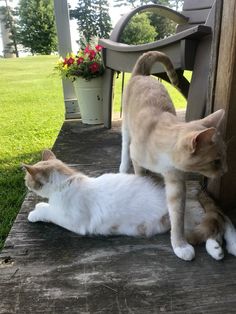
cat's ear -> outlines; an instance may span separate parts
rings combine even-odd
[[[45,161],[49,160],[50,159],[56,159],[56,157],[54,153],[50,150],[44,150],[42,154],[42,160]]]
[[[219,128],[223,120],[225,113],[226,112],[222,109],[220,109],[209,115],[201,120],[202,123],[205,127],[209,128],[213,127],[215,128]]]
[[[214,141],[214,137],[216,133],[217,132],[215,128],[211,127],[213,128],[210,128],[200,131],[197,132],[191,136],[190,145],[190,149],[191,153],[194,153],[195,151],[203,146],[209,145],[213,143]]]
[[[35,176],[38,172],[38,169],[35,167],[30,165],[24,164],[21,165],[23,170],[27,171],[31,176]]]

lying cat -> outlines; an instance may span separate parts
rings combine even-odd
[[[208,116],[203,119],[189,122],[180,122],[176,116],[175,109],[166,89],[161,83],[154,78],[150,76],[151,67],[156,61],[160,62],[165,66],[168,76],[174,85],[178,85],[178,79],[170,59],[164,54],[156,51],[143,54],[138,60],[135,66],[130,80],[125,90],[123,101],[122,142],[122,152],[120,170],[121,173],[127,173],[129,168],[131,158],[135,173],[140,174],[147,170],[156,173],[160,173],[164,178],[166,188],[167,202],[171,224],[171,241],[174,252],[179,257],[185,260],[191,260],[195,254],[193,247],[186,240],[184,234],[184,215],[186,192],[184,172],[195,172],[211,178],[221,175],[226,171],[225,145],[219,133],[219,127],[224,116],[224,110],[219,110]]]
[[[147,177],[128,174],[105,174],[97,178],[89,177],[72,169],[56,158],[52,152],[48,150],[43,152],[43,160],[32,166],[28,165],[24,165],[26,172],[25,180],[26,186],[40,196],[50,199],[48,203],[41,202],[37,204],[34,210],[29,213],[28,220],[31,222],[41,221],[54,223],[67,229],[82,235],[91,234],[110,235],[119,234],[133,236],[151,236],[155,234],[166,232],[170,229],[170,225],[164,187],[155,185],[151,179]],[[220,244],[221,238],[224,233],[227,244],[227,249],[231,254],[236,255],[236,232],[231,222],[223,218],[215,228],[216,232],[206,230],[206,222],[201,228],[201,223],[193,234],[191,230],[189,236],[196,242],[206,241],[206,249],[211,256],[216,259],[220,259],[224,256],[222,248]],[[212,209],[212,205],[207,206]]]

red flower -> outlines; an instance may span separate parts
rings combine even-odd
[[[75,59],[71,57],[67,60],[67,62],[68,66],[72,65],[74,63]]]
[[[90,71],[93,73],[95,73],[99,71],[100,67],[100,65],[96,62],[92,63],[89,67]]]
[[[83,64],[84,58],[83,57],[79,57],[77,60],[77,64],[80,65],[82,62]]]
[[[84,53],[90,53],[90,47],[88,46],[86,46],[85,50],[84,48]]]
[[[89,58],[91,62],[95,57],[96,55],[96,52],[93,50],[90,50],[89,53]]]
[[[96,45],[95,48],[97,51],[101,51],[103,47],[104,46],[98,45]]]
[[[69,59],[65,58],[63,64],[64,65],[66,65],[68,60]]]

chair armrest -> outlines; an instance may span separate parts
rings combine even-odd
[[[148,12],[156,13],[164,17],[166,17],[170,19],[180,25],[186,24],[187,23],[189,18],[184,16],[184,15],[169,8],[161,5],[153,4],[149,4],[151,5],[144,5],[134,9],[125,15],[121,17],[121,18],[117,23],[114,28],[110,36],[110,40],[117,42],[119,41],[123,31],[125,27],[133,16],[137,13],[141,13]]]
[[[155,50],[162,47],[169,45],[184,39],[193,39],[193,40],[201,38],[210,34],[211,34],[212,31],[210,27],[203,25],[198,25],[193,27],[160,40],[149,43],[137,45],[130,45],[113,41],[109,39],[100,39],[99,42],[104,48],[114,51],[121,52],[136,52],[140,51],[143,52],[151,50]]]

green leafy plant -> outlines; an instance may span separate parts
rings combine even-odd
[[[88,44],[84,49],[80,49],[77,54],[71,53],[67,54],[66,58],[61,57],[57,63],[56,68],[59,72],[62,78],[71,79],[73,82],[76,78],[80,77],[86,80],[90,80],[97,77],[102,76],[104,72],[104,67],[103,65],[101,52],[103,47],[99,45],[94,46],[94,47]]]

